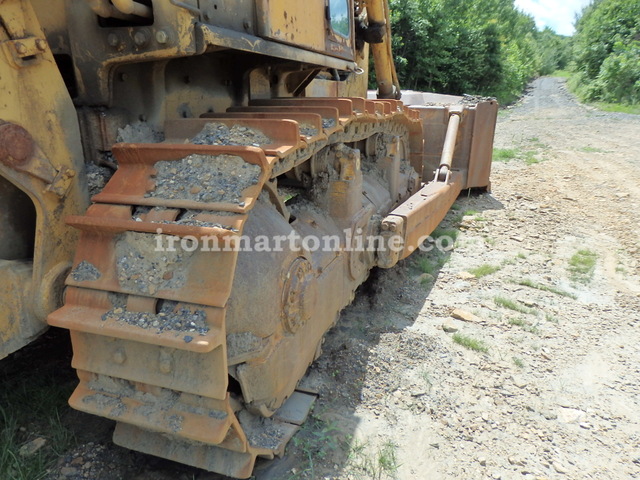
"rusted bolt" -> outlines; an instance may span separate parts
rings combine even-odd
[[[127,358],[125,352],[121,349],[117,349],[113,354],[113,361],[118,364],[124,364]]]
[[[164,374],[168,374],[172,372],[173,368],[173,359],[171,355],[167,352],[162,349],[159,356],[159,364],[158,362],[159,371]]]
[[[6,165],[14,167],[24,164],[32,156],[34,147],[33,140],[27,130],[20,126],[10,123],[0,124],[0,161]]]
[[[169,40],[169,36],[166,31],[161,30],[157,32],[156,32],[155,36],[156,40],[159,44],[164,44],[168,42]]]
[[[172,369],[172,364],[170,360],[168,359],[164,359],[160,361],[159,365],[159,369],[161,373],[167,374],[171,373]]]
[[[37,39],[36,42],[36,46],[39,50],[44,51],[46,51],[47,47],[47,42],[43,39]]]
[[[16,42],[15,44],[15,48],[18,54],[23,55],[27,53],[27,48],[24,44],[20,42]]]
[[[107,42],[111,47],[116,48],[120,45],[121,41],[119,35],[115,33],[109,33],[107,37]]]
[[[149,37],[146,31],[141,30],[137,30],[134,34],[133,38],[134,42],[137,46],[141,47],[147,44],[149,40]]]
[[[383,231],[388,231],[395,232],[397,229],[397,225],[395,222],[391,221],[383,221],[381,227]]]

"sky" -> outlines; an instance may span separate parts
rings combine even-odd
[[[548,26],[553,29],[556,33],[563,35],[572,35],[574,32],[573,24],[575,20],[575,14],[581,12],[583,7],[590,3],[590,0],[515,0],[515,6],[522,11],[533,16],[536,22],[538,29],[542,29]]]

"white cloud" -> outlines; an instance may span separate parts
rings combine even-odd
[[[571,35],[575,32],[573,24],[577,13],[581,12],[582,8],[589,4],[591,0],[515,0],[515,6],[519,9],[533,16],[536,22],[536,26],[540,29],[548,26],[561,35]]]

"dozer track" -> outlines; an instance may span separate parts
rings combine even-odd
[[[49,324],[70,329],[79,384],[69,402],[74,408],[117,421],[113,440],[122,446],[235,477],[250,477],[256,458],[278,456],[304,419],[304,412],[292,415],[291,410],[309,410],[314,396],[294,389],[319,352],[323,336],[379,260],[376,251],[348,251],[358,233],[379,235],[383,217],[422,188],[422,129],[417,112],[394,100],[328,98],[265,100],[209,118],[176,120],[166,123],[164,144],[116,144],[112,151],[120,167],[84,215],[66,220],[82,232],[71,273],[68,278],[65,305],[48,316]],[[270,143],[242,146],[188,143],[210,122],[263,132]],[[335,236],[340,243],[330,251],[313,249],[298,238],[294,249],[285,241],[280,250],[264,251],[257,246],[258,237],[290,236],[294,232],[303,237]],[[241,244],[244,237],[257,242],[251,251]],[[460,188],[447,188],[447,197],[455,198]],[[437,224],[451,200],[431,220]],[[216,243],[230,248],[202,248]]]

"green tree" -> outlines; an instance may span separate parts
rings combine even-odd
[[[640,104],[640,0],[595,0],[583,10],[576,24],[576,33],[574,41],[575,75],[572,84],[582,98],[589,100],[599,100],[632,104]]]

